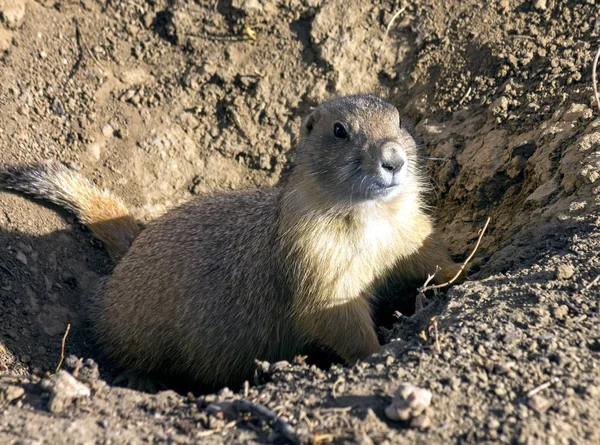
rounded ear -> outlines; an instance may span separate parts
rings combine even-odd
[[[318,117],[318,108],[308,115],[303,121],[301,126],[300,135],[303,138],[311,134],[317,121]]]

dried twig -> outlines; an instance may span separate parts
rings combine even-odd
[[[273,428],[277,430],[281,434],[292,443],[298,443],[299,440],[291,425],[272,411],[260,404],[244,400],[234,400],[232,403],[236,410],[249,412],[271,423]]]
[[[73,376],[77,378],[81,368],[83,365],[83,358],[79,358],[79,359],[73,372],[72,373]]]
[[[389,22],[386,28],[385,37],[387,37],[390,30],[395,20],[404,12],[406,8],[404,7],[402,7],[395,13]]]
[[[79,49],[79,57],[76,63],[72,69],[70,77],[72,77],[75,73],[81,64],[83,60],[83,54],[84,50],[86,51],[92,60],[103,73],[104,68],[98,59],[88,46],[84,40],[80,29],[78,20],[74,19],[76,35],[76,39]]]
[[[427,288],[428,284],[430,283],[432,279],[434,279],[437,274],[441,269],[437,264],[436,267],[436,268],[433,274],[429,274],[425,282],[424,283],[423,288]]]
[[[61,351],[60,359],[55,371],[56,374],[60,369],[62,365],[64,359],[65,351],[65,346],[67,337],[70,331],[70,329],[71,325],[69,323],[67,326],[62,340]]]
[[[415,312],[422,310],[425,306],[424,302],[425,304],[426,299],[423,291],[419,290],[415,300]],[[436,268],[433,274],[429,274],[423,286],[422,287],[423,289],[427,288],[427,287],[429,283],[437,274],[441,269],[436,264]]]
[[[425,282],[423,287],[419,289],[419,293],[423,293],[429,290],[445,287],[451,284],[458,279],[466,267],[473,257],[477,250],[479,246],[491,219],[488,217],[485,223],[483,228],[480,230],[478,239],[474,248],[471,253],[462,264],[461,266],[453,278],[443,283],[435,285],[428,285],[429,281],[434,277],[428,277],[427,281]]]
[[[459,104],[459,105],[463,103],[463,102],[467,100],[470,95],[472,91],[472,87],[469,87],[465,95],[460,99]]]
[[[328,413],[332,412],[339,413],[345,413],[351,411],[353,408],[353,406],[348,406],[346,407],[337,407],[325,408],[319,409],[320,414],[321,413]]]
[[[325,441],[331,441],[342,436],[335,434],[329,434],[315,433],[313,436],[313,443],[316,444]]]
[[[589,283],[585,286],[586,291],[587,290],[594,286],[600,279],[600,275],[598,275]]]
[[[339,394],[337,392],[337,387],[342,384],[345,383],[345,379],[343,377],[339,377],[334,383],[332,387],[332,396],[335,400],[337,398]]]
[[[431,331],[433,331],[433,335],[435,340],[436,349],[439,355],[440,352],[441,354],[441,349],[439,341],[438,328],[438,322],[436,317],[435,316],[431,318],[431,324],[428,329],[430,338],[432,336]]]
[[[558,377],[554,377],[549,381],[545,383],[540,385],[537,387],[531,390],[527,393],[527,397],[532,397],[541,391],[551,386],[556,383],[560,380]]]
[[[592,80],[594,93],[596,101],[599,110],[600,112],[600,96],[598,92],[597,83],[597,68],[598,62],[600,58],[600,47],[599,47],[596,53],[593,64],[592,71]]]

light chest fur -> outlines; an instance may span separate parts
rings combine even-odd
[[[430,219],[422,210],[419,201],[411,198],[388,202],[371,202],[355,207],[346,213],[310,211],[298,220],[288,234],[292,241],[288,254],[291,262],[296,264],[296,279],[294,293],[302,303],[297,309],[303,312],[346,304],[358,298],[370,298],[374,285],[391,271],[398,261],[416,253],[434,229]]]

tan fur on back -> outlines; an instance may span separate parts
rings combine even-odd
[[[255,360],[289,360],[313,346],[329,348],[349,365],[377,351],[379,346],[371,312],[376,289],[389,281],[423,280],[438,267],[456,269],[445,247],[435,234],[433,222],[424,209],[423,198],[424,181],[418,160],[416,143],[401,123],[396,109],[378,98],[360,95],[340,98],[322,104],[304,121],[297,162],[283,187],[218,194],[206,200],[195,200],[162,216],[141,232],[123,204],[78,175],[60,166],[37,169],[16,169],[0,174],[0,185],[49,199],[72,210],[107,246],[113,255],[122,258],[112,274],[104,280],[90,309],[95,332],[106,353],[120,365],[145,373],[156,372],[190,380],[205,388],[214,389],[223,385],[238,385],[253,375]],[[347,134],[337,132],[341,124]]]

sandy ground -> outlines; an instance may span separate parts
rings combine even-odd
[[[317,103],[336,95],[370,91],[392,101],[423,137],[432,189],[429,199],[452,252],[459,261],[469,252],[487,216],[492,220],[479,251],[488,261],[470,281],[430,298],[430,305],[414,314],[412,302],[380,309],[381,331],[387,342],[381,352],[351,368],[335,365],[324,369],[300,363],[261,364],[248,388],[229,388],[215,394],[146,393],[114,386],[115,371],[96,349],[86,324],[85,296],[100,276],[110,273],[113,263],[91,235],[62,210],[0,191],[0,444],[285,443],[281,428],[231,402],[245,399],[269,408],[289,424],[300,441],[311,443],[476,443],[563,444],[600,443],[600,262],[599,258],[600,118],[592,98],[591,64],[600,33],[600,15],[595,0],[410,1],[223,0],[191,1],[0,0],[0,165],[57,158],[125,199],[141,220],[148,220],[189,199],[216,191],[277,184],[293,151],[300,120]],[[428,389],[434,396],[421,424],[389,420],[383,411],[402,382]],[[57,367],[66,326],[70,325],[64,367],[80,379],[53,388],[41,379]]]

